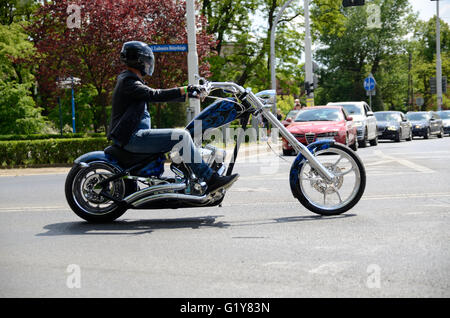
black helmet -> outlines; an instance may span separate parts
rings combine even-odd
[[[122,49],[120,53],[120,60],[128,66],[136,69],[140,71],[143,76],[147,75],[151,76],[153,72],[154,68],[154,56],[152,50],[148,44],[138,41],[131,41],[123,44]]]

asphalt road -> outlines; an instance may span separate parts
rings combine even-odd
[[[72,213],[65,202],[63,190],[65,174],[55,174],[0,177],[0,297],[450,297],[450,291],[450,167],[450,137],[426,140],[415,139],[411,142],[380,142],[379,146],[357,150],[367,169],[367,188],[362,200],[351,211],[337,217],[318,217],[304,208],[291,195],[288,180],[289,167],[293,157],[285,157],[288,163],[269,152],[246,158],[235,168],[242,176],[229,191],[222,207],[175,210],[129,211],[115,223],[106,225],[89,225]]]

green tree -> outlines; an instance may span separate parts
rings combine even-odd
[[[217,54],[210,59],[212,76],[212,80],[227,80],[259,90],[270,88],[270,32],[276,15],[285,1],[277,0],[231,0],[217,1],[203,0],[202,13],[207,17],[209,26],[208,31],[214,34],[219,42],[216,49]],[[297,17],[302,14],[302,9],[297,2],[293,2],[291,7],[287,8],[278,24],[276,39],[277,73],[279,84],[285,91],[299,93],[300,82],[303,78],[300,62],[301,54],[303,47],[303,34],[299,31],[302,26]],[[259,20],[257,27],[253,24]]]
[[[416,19],[411,13],[411,8],[407,0],[374,0],[370,4],[379,7],[379,27],[370,28],[367,6],[344,8],[340,6],[341,0],[315,0],[312,17],[314,24],[315,35],[321,46],[316,52],[316,59],[324,66],[321,72],[320,90],[316,92],[317,97],[316,102],[321,104],[331,101],[356,100],[367,100],[362,80],[371,72],[377,80],[377,94],[373,102],[374,110],[403,108],[402,100],[407,96],[407,67],[406,36]],[[340,21],[336,26],[334,21]]]
[[[34,50],[33,45],[29,41],[21,25],[17,23],[12,23],[9,25],[0,25],[0,134],[28,134],[41,132],[46,126],[45,118],[41,116],[41,109],[36,107],[35,103],[32,97],[32,91],[34,87],[34,78],[31,68],[22,63],[23,60],[34,54]]]

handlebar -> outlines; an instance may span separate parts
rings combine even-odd
[[[235,83],[231,82],[210,82],[208,81],[204,78],[199,78],[199,85],[198,85],[201,91],[200,96],[201,99],[203,99],[209,95],[213,89],[220,89],[224,90],[229,91],[232,93],[245,93],[246,91],[243,87]]]

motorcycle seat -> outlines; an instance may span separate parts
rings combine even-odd
[[[115,145],[107,147],[104,151],[105,154],[110,156],[118,162],[120,166],[124,168],[128,168],[139,163],[144,162],[150,162],[159,158],[164,155],[161,153],[133,153],[125,150]]]

